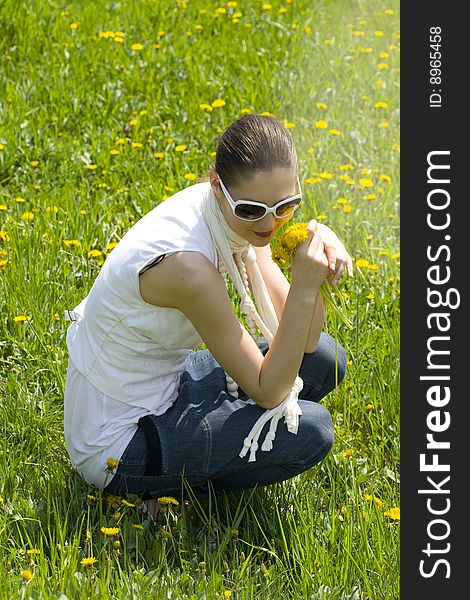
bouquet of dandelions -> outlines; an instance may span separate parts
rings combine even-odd
[[[272,255],[273,259],[282,270],[290,266],[292,258],[295,254],[298,248],[308,237],[307,222],[299,222],[287,227],[285,231],[275,239],[272,248]],[[321,295],[326,309],[334,313],[347,328],[351,330],[353,328],[353,324],[346,315],[347,310],[342,293],[332,286],[325,280],[320,289]]]

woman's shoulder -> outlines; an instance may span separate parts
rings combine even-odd
[[[219,283],[220,275],[214,265],[205,254],[197,251],[177,251],[166,257],[153,267],[140,275],[139,282],[141,296],[146,302],[162,307],[178,307],[181,298],[201,294],[206,294]]]

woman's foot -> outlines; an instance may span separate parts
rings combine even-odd
[[[148,517],[154,522],[152,523],[156,524],[156,518],[162,507],[157,501],[156,499],[147,499],[142,502],[138,507],[144,514],[150,516]]]

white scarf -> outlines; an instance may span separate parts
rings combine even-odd
[[[273,304],[256,260],[256,254],[251,244],[229,227],[218,205],[216,198],[211,187],[204,197],[201,206],[202,211],[218,253],[219,262],[222,261],[241,298],[240,308],[247,317],[252,337],[257,341],[255,323],[270,345],[278,328],[278,321]],[[249,462],[256,461],[256,452],[258,448],[258,439],[264,424],[271,420],[270,428],[261,447],[263,451],[271,450],[278,422],[284,416],[288,431],[297,435],[299,416],[302,412],[298,403],[298,395],[303,387],[303,380],[297,375],[291,391],[281,404],[272,409],[268,409],[256,422],[244,441],[243,447],[238,456],[243,458],[250,449]],[[253,289],[256,306],[250,296],[248,289],[248,277]],[[233,381],[227,374],[227,380],[230,391]]]

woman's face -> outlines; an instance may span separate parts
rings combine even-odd
[[[292,168],[277,167],[270,171],[258,171],[233,185],[225,186],[235,203],[239,200],[249,200],[262,203],[269,207],[298,193],[296,184],[297,178],[296,173]],[[238,218],[234,214],[219,184],[215,170],[211,168],[210,175],[210,181],[222,212],[230,228],[254,246],[260,247],[268,245],[282,226],[291,219],[293,215],[280,219],[269,213],[259,220],[250,222]]]

